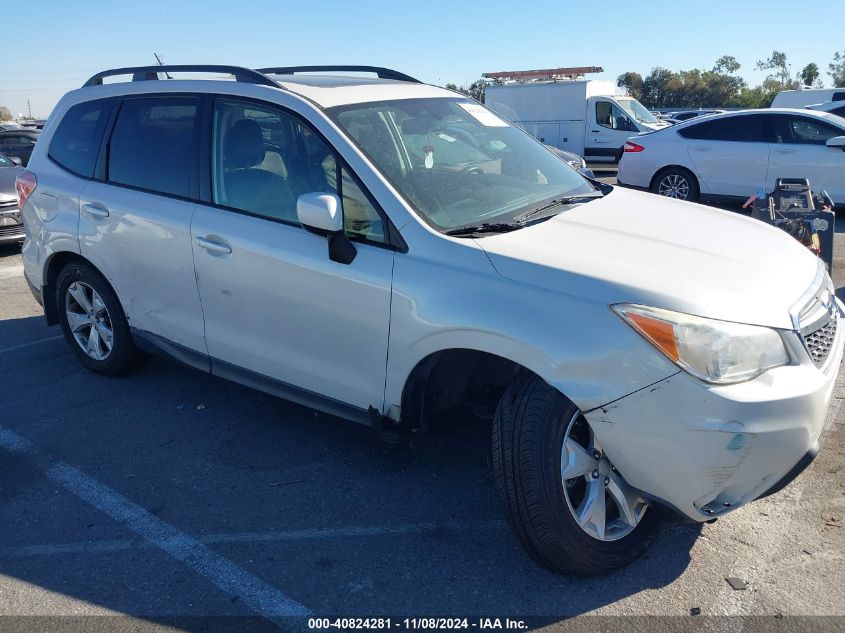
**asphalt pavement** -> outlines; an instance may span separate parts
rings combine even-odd
[[[710,525],[668,525],[644,559],[599,580],[570,578],[543,571],[525,555],[503,521],[489,466],[489,424],[458,411],[446,416],[436,433],[419,439],[411,451],[387,452],[369,429],[155,358],[130,378],[110,379],[87,372],[69,351],[57,328],[48,328],[23,279],[19,246],[0,248],[0,630],[24,630],[35,622],[44,630],[51,623],[81,630],[213,630],[213,623],[232,625],[233,630],[258,630],[277,625],[286,630],[309,630],[307,617],[391,617],[395,619],[460,615],[481,629],[484,617],[523,620],[520,628],[553,629],[612,622],[598,618],[566,620],[573,616],[626,616],[610,626],[617,631],[634,616],[675,616],[662,622],[672,631],[697,618],[745,631],[754,620],[714,616],[764,616],[764,623],[799,622],[790,617],[813,616],[804,622],[840,630],[845,622],[845,476],[841,467],[845,458],[845,381],[839,379],[818,460],[785,491],[745,507]],[[845,287],[845,235],[837,235],[836,288]],[[748,588],[736,591],[726,581],[729,576],[744,579]]]

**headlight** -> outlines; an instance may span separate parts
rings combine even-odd
[[[789,357],[780,334],[775,329],[704,318],[667,310],[631,304],[612,305],[613,310],[641,335],[686,372],[706,382],[720,384],[730,384],[753,379],[771,368],[788,364]]]

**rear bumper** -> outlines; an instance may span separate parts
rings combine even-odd
[[[749,382],[726,386],[707,385],[682,372],[626,397],[585,414],[603,447],[615,465],[630,484],[656,503],[670,508],[694,521],[705,521],[731,511],[755,499],[775,493],[790,483],[811,463],[818,449],[845,343],[845,327],[840,327],[828,359],[822,368],[816,367],[808,357],[799,364],[776,368]]]
[[[42,291],[31,282],[28,276],[24,270],[24,277],[27,283],[28,288],[37,302],[43,307],[44,304],[43,299],[43,295]]]

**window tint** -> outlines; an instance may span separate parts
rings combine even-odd
[[[834,93],[832,100],[832,101],[836,102],[841,101],[845,101],[845,91],[841,92],[838,92]]]
[[[604,127],[616,130],[631,131],[638,131],[620,107],[610,102],[604,101],[596,101],[596,119],[598,124]]]
[[[385,232],[381,216],[346,169],[342,169],[338,188],[338,162],[334,154],[317,134],[295,117],[272,108],[232,101],[221,101],[215,103],[212,161],[213,179],[213,199],[215,203],[295,225],[299,224],[296,211],[297,198],[304,193],[327,192],[339,195],[343,204],[345,228],[349,236],[384,243]]]
[[[750,116],[735,116],[706,121],[678,130],[678,134],[688,139],[748,142],[766,142],[766,136],[763,129],[763,117],[752,115]]]
[[[831,114],[832,114],[845,118],[845,104],[841,107],[835,108],[831,110],[827,111]]]
[[[92,178],[103,133],[111,108],[111,101],[99,100],[79,104],[70,108],[61,121],[52,138],[48,155],[61,166],[83,177]]]
[[[809,144],[824,145],[828,139],[836,136],[843,135],[842,131],[826,122],[813,119],[807,117],[780,115],[775,118],[774,131],[776,142],[788,144]]]
[[[197,114],[197,100],[175,96],[127,100],[122,104],[109,142],[108,165],[108,181],[158,192],[188,197],[194,172],[194,155]]]

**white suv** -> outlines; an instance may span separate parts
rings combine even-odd
[[[696,522],[711,519],[785,486],[809,463],[817,450],[845,340],[830,278],[817,258],[787,234],[745,217],[588,181],[528,135],[476,102],[389,70],[360,67],[248,69],[173,66],[169,73],[211,71],[218,78],[155,80],[159,67],[104,72],[61,99],[17,184],[26,224],[25,275],[50,324],[60,324],[71,349],[88,368],[110,376],[128,372],[145,351],[158,351],[196,368],[398,435],[421,432],[432,414],[466,404],[493,404],[492,447],[495,478],[510,524],[531,557],[551,569],[580,574],[602,574],[636,559],[651,542],[663,510]],[[102,85],[102,77],[131,73],[135,81]],[[329,73],[374,69],[377,79]]]

